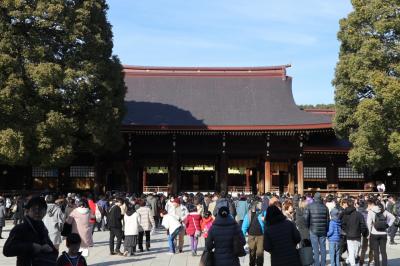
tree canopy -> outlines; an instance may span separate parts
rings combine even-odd
[[[112,55],[113,44],[111,26],[105,17],[108,7],[105,0],[1,0],[0,5],[0,163],[15,165],[37,165],[45,167],[68,165],[77,152],[83,151],[98,155],[108,151],[114,151],[122,143],[119,128],[124,112],[124,97],[126,89],[123,78],[122,67],[117,57]]]
[[[336,115],[334,119],[334,129],[339,136],[349,138],[353,146],[349,154],[349,160],[352,165],[359,170],[377,170],[399,166],[400,156],[400,32],[400,2],[396,0],[352,0],[353,10],[348,16],[340,21],[340,29],[338,35],[341,44],[339,57],[333,82],[335,90]]]

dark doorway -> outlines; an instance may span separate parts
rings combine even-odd
[[[215,190],[215,171],[181,171],[181,183],[180,190],[183,191],[211,191]]]

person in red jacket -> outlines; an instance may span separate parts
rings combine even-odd
[[[191,206],[189,210],[189,214],[187,217],[185,221],[186,229],[186,234],[189,235],[190,239],[191,245],[192,256],[196,256],[197,254],[198,237],[201,235],[201,223],[202,217],[197,213],[197,209],[195,206]]]
[[[86,260],[85,259],[81,254],[81,252],[79,252],[81,241],[79,234],[73,233],[68,235],[66,241],[66,245],[68,249],[68,252],[63,252],[61,256],[57,259],[57,266],[87,266]]]
[[[94,233],[96,221],[96,215],[95,217],[96,208],[96,204],[94,200],[93,201],[93,197],[90,193],[87,198],[90,211],[90,218],[89,222],[92,230],[92,234]]]

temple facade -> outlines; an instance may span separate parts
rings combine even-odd
[[[325,110],[303,111],[296,106],[292,93],[292,78],[286,74],[287,65],[270,67],[233,67],[229,68],[191,67],[146,67],[128,66],[124,68],[127,91],[125,98],[127,111],[120,129],[126,143],[119,153],[102,158],[101,162],[96,162],[88,155],[81,154],[71,166],[63,169],[42,169],[34,167],[19,168],[3,167],[3,176],[11,176],[17,172],[22,185],[28,189],[54,188],[64,191],[94,189],[99,191],[122,190],[133,192],[153,192],[176,193],[183,191],[213,191],[226,190],[230,192],[259,193],[276,191],[302,194],[310,190],[330,191],[343,190],[371,190],[373,183],[370,176],[353,170],[347,163],[350,143],[335,136],[332,126],[333,111]],[[3,178],[3,188],[7,185]]]

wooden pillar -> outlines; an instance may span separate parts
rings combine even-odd
[[[147,177],[148,177],[146,168],[144,168],[143,171],[142,175],[143,177],[143,191],[142,189],[143,193],[145,190],[145,186],[147,186]]]
[[[297,163],[297,171],[298,189],[297,193],[303,195],[304,193],[304,169],[303,160],[299,159]]]
[[[169,184],[168,184],[170,192],[171,193],[176,195],[177,194],[179,189],[178,186],[179,181],[178,178],[178,160],[176,152],[175,151],[172,155],[172,158],[171,163],[169,169]]]
[[[265,186],[264,193],[269,192],[271,191],[272,181],[271,168],[271,164],[270,160],[266,159],[264,163],[264,182]]]
[[[294,177],[292,161],[290,160],[289,159],[288,168],[288,193],[292,195],[295,193],[295,181]]]
[[[249,191],[250,191],[250,170],[248,167],[246,170],[246,190]]]
[[[223,153],[222,155],[221,153],[219,164],[219,171],[220,189],[221,191],[225,191],[228,192],[228,162],[227,157],[225,153]]]

